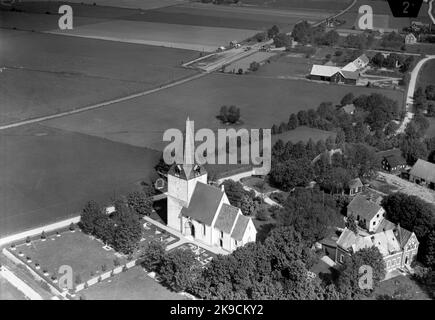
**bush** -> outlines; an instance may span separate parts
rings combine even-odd
[[[258,62],[254,61],[250,64],[249,70],[254,72],[258,70],[260,66],[260,64]]]
[[[105,272],[107,271],[107,265],[105,264],[104,263],[101,267],[102,271]]]
[[[41,233],[41,239],[46,239],[46,235],[44,231]]]
[[[71,231],[74,231],[75,230],[75,226],[74,223],[71,223],[69,227],[70,232]]]
[[[257,219],[261,221],[265,221],[269,220],[270,216],[266,209],[265,208],[261,208],[260,211],[259,209],[256,215]]]
[[[114,266],[116,267],[120,266],[121,263],[119,259],[117,258],[115,258],[114,261]]]
[[[28,237],[30,236],[26,237],[26,243],[30,243],[31,241],[30,237]]]
[[[75,277],[75,282],[77,285],[82,283],[83,282],[81,277],[78,273]]]

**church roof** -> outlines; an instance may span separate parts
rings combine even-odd
[[[221,207],[219,214],[215,223],[215,228],[228,234],[230,234],[233,226],[237,218],[238,213],[239,209],[233,206],[224,203]]]
[[[241,241],[242,239],[250,219],[250,218],[245,216],[241,214],[242,215],[239,215],[235,226],[231,235],[231,237],[238,241]]]
[[[222,190],[213,186],[199,182],[197,182],[188,207],[181,210],[181,215],[191,218],[206,225],[211,226],[218,209],[219,205],[224,194]]]
[[[207,173],[205,169],[201,166],[197,165],[193,165],[193,167],[191,171],[190,172],[189,177],[186,177],[186,175],[182,164],[175,164],[170,167],[168,174],[184,179],[189,180]]]

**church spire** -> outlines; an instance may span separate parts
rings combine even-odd
[[[186,121],[186,133],[185,138],[184,159],[183,168],[186,175],[186,178],[189,179],[194,163],[195,152],[194,147],[195,149],[194,140],[194,121],[190,121],[189,116]]]

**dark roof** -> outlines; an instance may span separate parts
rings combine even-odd
[[[380,158],[382,160],[385,158],[387,160],[391,167],[395,167],[399,165],[405,165],[406,161],[403,157],[400,149],[389,149],[391,150],[382,151],[377,153],[377,154]]]
[[[197,182],[188,207],[181,210],[181,215],[192,218],[193,219],[209,226],[211,225],[216,214],[220,203],[224,193],[223,193],[221,189],[205,184],[201,182]]]
[[[435,164],[425,161],[419,158],[412,168],[410,172],[410,175],[425,179],[427,181],[434,182],[435,184]]]
[[[168,172],[170,175],[179,177],[183,179],[186,179],[186,175],[182,164],[175,164],[173,165],[172,165]],[[197,176],[199,176],[207,173],[205,169],[201,166],[198,165],[194,165],[192,169],[188,178],[189,179],[191,179]]]
[[[361,178],[354,178],[356,179],[352,179],[348,184],[350,189],[361,187],[363,187],[363,184],[361,180],[359,179]]]
[[[238,213],[239,209],[233,206],[224,203],[221,207],[220,211],[214,226],[219,230],[224,232],[228,234],[230,234],[233,226],[237,218]]]
[[[376,230],[376,233],[389,230],[392,230],[396,228],[396,224],[386,219],[383,219]]]
[[[344,78],[349,79],[358,80],[359,76],[359,73],[358,72],[342,70],[339,72],[342,74]]]
[[[247,217],[243,215],[238,215],[238,217],[236,223],[236,224],[231,235],[231,237],[238,241],[241,241],[245,232],[247,226],[249,222],[250,218]]]
[[[397,225],[397,229],[396,227],[395,232],[397,234],[397,238],[400,244],[400,247],[403,249],[407,242],[408,242],[412,235],[412,232],[409,231],[401,227],[399,226],[401,225]]]
[[[366,199],[367,198],[362,195],[358,195],[354,197],[354,199],[349,203],[348,207],[348,211],[350,209],[355,216],[358,215],[363,218],[369,221],[377,214],[382,207],[375,203]]]

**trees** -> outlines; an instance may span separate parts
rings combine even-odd
[[[285,47],[287,47],[291,45],[291,37],[285,33],[280,33],[275,36],[274,35],[273,41],[276,48]]]
[[[229,108],[226,106],[222,106],[220,110],[219,115],[216,117],[219,119],[223,122],[226,123],[228,122],[232,124],[237,123],[240,119],[240,108],[237,107],[233,105],[232,104]]]
[[[159,272],[163,258],[165,254],[165,249],[163,245],[159,242],[154,240],[149,243],[148,244],[145,248],[141,257],[141,265],[149,271]]]
[[[280,31],[278,27],[275,25],[273,26],[269,29],[267,31],[267,35],[269,39],[274,39],[274,37],[278,35]]]
[[[102,209],[100,208],[99,204],[94,201],[88,201],[82,211],[81,217],[80,219],[79,226],[83,231],[84,232],[88,234],[92,234],[94,232],[95,224],[95,220],[102,215],[103,215]]]
[[[272,168],[269,174],[271,181],[271,183],[285,191],[289,191],[297,186],[304,186],[308,184],[314,177],[312,168],[309,161],[305,159],[299,159],[295,160],[289,160],[285,162],[272,163]]]
[[[353,103],[353,101],[355,98],[353,93],[351,92],[348,93],[342,98],[340,103],[342,106]]]
[[[254,72],[258,70],[260,66],[260,64],[258,62],[254,61],[250,64],[249,69],[250,71]]]
[[[160,265],[159,273],[164,282],[177,291],[183,291],[187,289],[191,289],[195,284],[200,273],[200,264],[195,255],[192,251],[188,250],[175,249],[164,255]]]
[[[144,215],[148,216],[151,214],[152,210],[152,201],[150,196],[145,194],[144,192],[135,191],[128,194],[127,198],[127,202],[131,209],[138,214],[143,216]]]
[[[306,21],[302,21],[294,26],[291,36],[295,39],[295,41],[305,44],[310,42],[312,37],[312,28],[310,24]]]
[[[339,291],[348,298],[358,298],[364,295],[370,295],[377,286],[380,280],[384,279],[385,275],[385,263],[382,255],[377,247],[373,246],[368,248],[364,248],[352,254],[350,259],[345,260],[344,266],[342,272],[341,272],[337,281]],[[368,266],[372,268],[372,289],[362,289],[360,286],[361,277],[364,275],[359,270],[363,266]]]
[[[258,201],[255,196],[255,191],[249,191],[245,190],[240,182],[236,182],[232,180],[226,180],[222,183],[226,194],[231,205],[241,209],[242,213],[246,215],[252,215],[257,207],[258,205]]]

